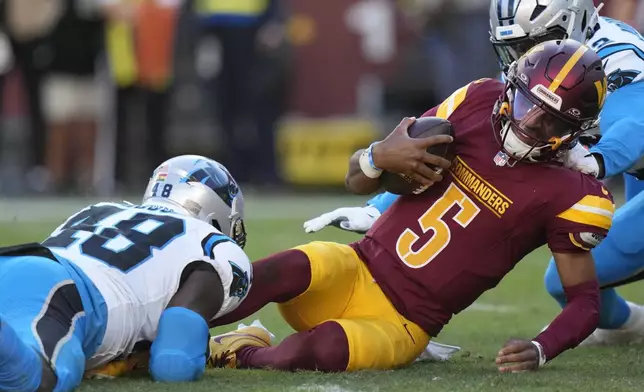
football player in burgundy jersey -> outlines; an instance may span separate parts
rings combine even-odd
[[[611,195],[592,177],[565,168],[555,159],[575,142],[579,134],[595,124],[606,94],[606,77],[599,57],[592,50],[573,40],[543,42],[528,52],[511,67],[505,84],[488,78],[467,84],[425,115],[446,118],[453,124],[456,156],[442,180],[420,195],[401,196],[361,240],[349,245],[316,241],[253,263],[254,282],[245,302],[234,312],[214,322],[218,326],[249,316],[269,302],[277,302],[286,321],[297,331],[275,347],[258,348],[248,344],[258,338],[238,330],[211,339],[211,362],[217,366],[295,370],[352,371],[362,369],[389,369],[411,364],[454,315],[472,304],[482,293],[496,286],[515,265],[533,250],[547,243],[554,256],[567,297],[567,305],[548,328],[532,339],[509,341],[499,352],[496,363],[500,371],[534,370],[565,350],[577,346],[598,324],[599,291],[590,249],[598,244],[610,228],[614,206]],[[380,186],[378,176],[384,170],[412,175],[419,168],[411,161],[424,158],[415,153],[437,140],[411,140],[405,131],[414,119],[405,119],[386,139],[356,153],[351,160],[346,186],[355,193],[375,192]]]

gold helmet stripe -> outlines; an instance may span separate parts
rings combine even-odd
[[[555,92],[560,85],[567,76],[574,66],[588,49],[587,45],[582,45],[570,58],[555,77],[552,83],[550,84],[549,89],[551,92]]]

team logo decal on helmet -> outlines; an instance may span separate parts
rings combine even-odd
[[[244,204],[242,191],[228,170],[221,164],[205,157],[194,155],[185,155],[172,158],[160,165],[153,173],[143,198],[143,203],[147,205],[155,205],[169,208],[178,213],[189,215],[210,224],[237,243],[240,247],[244,247],[246,240],[246,234],[243,222],[244,210]]]
[[[596,125],[597,119],[606,95],[606,77],[599,56],[588,47],[576,41],[570,40],[556,40],[546,42],[531,50],[510,66],[506,80],[506,87],[496,106],[493,116],[495,134],[504,154],[494,158],[495,163],[501,166],[523,160],[534,162],[553,160],[563,151],[571,147],[580,133]]]
[[[239,192],[239,188],[228,172],[222,166],[216,166],[210,162],[204,162],[206,167],[199,167],[190,172],[179,181],[184,183],[189,182],[199,182],[207,186],[218,194],[228,206],[232,206],[232,202],[234,198]],[[201,161],[197,160],[195,164]]]

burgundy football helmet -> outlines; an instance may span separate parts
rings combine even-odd
[[[547,161],[556,158],[559,152],[569,149],[576,140],[580,133],[596,125],[606,94],[606,77],[600,57],[590,48],[574,40],[552,40],[536,45],[510,66],[507,76],[504,92],[497,103],[492,117],[497,140],[506,154],[514,161],[526,160],[533,162]]]

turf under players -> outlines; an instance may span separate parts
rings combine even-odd
[[[363,369],[391,369],[412,363],[451,318],[500,281],[526,254],[547,243],[555,258],[568,300],[561,314],[544,331],[531,340],[511,340],[500,350],[496,362],[500,371],[534,370],[565,350],[576,346],[594,330],[599,318],[599,290],[590,249],[599,243],[609,229],[614,206],[610,195],[595,178],[564,168],[555,158],[573,144],[580,133],[595,124],[606,94],[606,77],[599,57],[589,48],[571,40],[541,43],[520,59],[509,72],[506,84],[488,79],[469,83],[424,115],[449,119],[454,127],[457,156],[445,178],[420,195],[400,197],[361,240],[350,245],[315,241],[253,263],[254,283],[246,300],[238,309],[212,323],[225,324],[246,317],[270,302],[277,302],[284,318],[297,332],[275,347],[259,347],[257,341],[263,338],[241,330],[211,339],[211,357],[213,365],[243,368],[302,369],[330,371],[351,371]],[[347,180],[348,188],[363,194],[379,189],[379,174],[386,170],[412,175],[417,165],[400,165],[410,157],[402,147],[412,143],[404,130],[414,121],[406,119],[386,139],[352,156]],[[371,164],[360,165],[360,156],[369,156]]]

